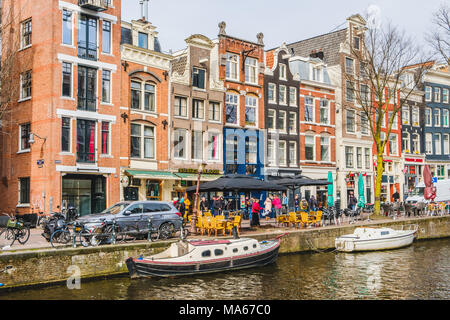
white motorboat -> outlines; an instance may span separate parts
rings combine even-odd
[[[349,234],[341,236],[335,239],[335,246],[337,251],[347,252],[364,251],[370,251],[392,249],[404,247],[410,245],[414,240],[417,229],[417,224],[407,230],[396,230],[389,228],[373,228],[359,227],[355,229],[353,234]]]

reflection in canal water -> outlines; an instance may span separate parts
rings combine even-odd
[[[183,299],[276,299],[280,300],[293,299],[450,299],[450,239],[415,242],[411,247],[389,251],[362,253],[339,253],[335,252],[279,256],[276,264],[261,268],[207,275],[166,279],[141,279],[131,280],[127,277],[123,277],[91,282],[82,281],[80,290],[69,290],[65,285],[0,294],[0,299],[156,299],[160,300]]]

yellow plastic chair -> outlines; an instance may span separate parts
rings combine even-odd
[[[290,212],[289,215],[288,221],[289,225],[291,224],[297,228],[298,228],[298,225],[302,223],[301,219],[298,218],[295,212]]]
[[[209,237],[213,228],[212,217],[209,217],[207,216],[202,218],[202,223],[201,234],[203,235],[206,230],[207,233]]]
[[[309,217],[307,212],[303,212],[299,213],[301,214],[301,221],[303,225],[307,226],[312,224],[313,222],[313,220]]]
[[[206,211],[204,214],[204,216],[211,217],[212,217],[211,211],[209,210],[210,211]]]
[[[315,217],[313,219],[313,224],[316,226],[321,226],[322,222],[322,216],[323,212],[321,211],[317,211]]]
[[[201,216],[197,216],[197,218],[196,227],[201,230],[202,228],[202,221],[203,217]]]
[[[219,215],[214,218],[213,219],[214,230],[215,232],[215,236],[217,236],[218,231],[222,231],[223,235],[225,235],[226,223],[225,216],[223,215]]]
[[[226,228],[226,230],[230,232],[230,236],[232,233],[233,226],[234,227],[236,227],[238,235],[239,237],[240,235],[240,229],[242,218],[240,215],[235,215],[234,218],[234,220],[227,223]]]

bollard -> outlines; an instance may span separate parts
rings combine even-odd
[[[148,241],[152,242],[151,236],[152,228],[151,218],[149,216],[148,221]]]
[[[76,233],[75,231],[76,227],[76,223],[73,223],[72,226],[73,231],[72,240],[72,247],[75,248],[76,248]]]
[[[116,218],[112,219],[112,244],[116,244],[116,238],[115,231],[116,219],[114,219]]]

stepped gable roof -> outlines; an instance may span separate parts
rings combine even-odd
[[[329,66],[340,64],[339,54],[340,48],[340,44],[345,42],[347,35],[347,28],[343,29],[332,32],[296,42],[288,45],[289,50],[295,49],[293,55],[297,56],[301,56],[308,57],[314,49],[317,52],[321,50],[321,48],[324,53],[324,62]]]

